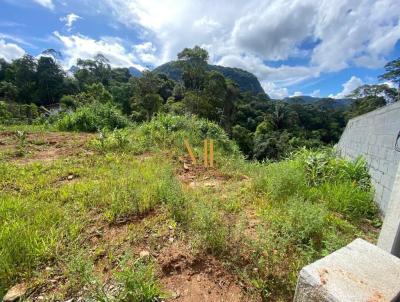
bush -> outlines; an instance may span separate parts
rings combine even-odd
[[[371,219],[377,218],[377,208],[373,201],[373,192],[361,190],[360,187],[349,181],[346,181],[341,183],[330,183],[328,182],[320,186],[310,189],[310,197],[316,201],[325,203],[329,209],[345,215],[348,219],[357,220],[364,218]]]
[[[123,128],[129,126],[129,121],[121,112],[121,111],[109,103],[103,104],[95,102],[95,103],[86,106],[80,107],[74,112],[67,114],[56,123],[57,128],[64,131],[73,131],[94,132],[103,129],[110,129]]]
[[[294,157],[302,162],[304,169],[308,185],[315,186],[322,184],[328,181],[331,182],[340,182],[347,181],[354,182],[361,189],[368,192],[371,188],[371,183],[365,160],[360,157],[353,161],[349,161],[339,157],[335,153],[333,149],[326,149],[314,151],[305,149],[303,149],[296,153]]]
[[[306,186],[305,177],[300,161],[294,160],[281,161],[283,162],[272,163],[267,166],[260,177],[254,183],[256,191],[266,193],[271,201],[286,201],[291,196],[298,194],[304,190]]]
[[[293,197],[300,197],[306,200],[318,203],[325,203],[327,208],[343,215],[348,219],[359,221],[362,218],[375,219],[377,216],[377,208],[373,200],[373,192],[365,161],[360,158],[352,162],[337,157],[332,149],[313,151],[304,149],[294,154],[291,159],[267,165],[261,176],[254,183],[255,191],[266,193],[270,201],[275,201],[284,202]]]
[[[239,150],[236,144],[230,140],[225,132],[221,127],[214,123],[204,119],[200,119],[193,116],[177,116],[169,114],[159,114],[149,122],[142,124],[138,135],[146,137],[146,141],[149,148],[165,149],[176,148],[184,151],[183,144],[184,139],[188,139],[191,145],[194,149],[203,147],[203,140],[207,138],[215,140],[216,152],[220,152],[226,155],[239,156],[240,154]]]

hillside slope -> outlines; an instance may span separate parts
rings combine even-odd
[[[295,96],[293,97],[288,97],[284,98],[284,102],[291,104],[312,104],[333,108],[345,108],[350,106],[353,100],[351,99],[343,98],[345,99],[323,98],[308,96]]]
[[[243,93],[244,92],[248,91],[255,95],[261,93],[265,93],[261,85],[256,76],[249,72],[238,68],[234,68],[208,64],[208,69],[220,72],[227,78],[237,83]],[[176,63],[176,61],[172,61],[159,66],[152,71],[159,73],[163,73],[175,80],[180,80],[182,72],[180,67]]]
[[[255,163],[245,161],[235,145],[218,125],[196,118],[160,114],[151,121],[135,127],[108,132],[100,136],[77,133],[65,133],[34,126],[0,126],[0,299],[13,286],[26,289],[24,301],[167,301],[181,302],[204,301],[290,301],[293,296],[298,273],[303,266],[347,244],[358,236],[375,242],[379,220],[372,198],[372,191],[362,165],[349,163],[332,157],[333,153],[304,151],[287,160],[273,163]],[[202,159],[204,138],[214,139],[214,168],[204,167]],[[193,165],[183,145],[184,138],[189,141],[198,160]],[[15,134],[18,129],[25,132],[24,138]]]

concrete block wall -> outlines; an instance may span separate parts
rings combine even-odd
[[[345,130],[337,146],[338,150],[342,156],[355,160],[358,156],[363,156],[366,160],[368,164],[369,170],[375,190],[375,199],[384,216],[386,214],[393,186],[396,176],[400,159],[400,152],[395,150],[396,141],[400,130],[400,102],[398,102],[368,113],[350,120],[347,125]],[[400,138],[398,143],[400,148]]]

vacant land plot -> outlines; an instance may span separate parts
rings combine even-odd
[[[358,236],[374,242],[380,224],[369,187],[361,168],[335,161],[327,155],[328,169],[317,155],[303,153],[280,163],[265,164],[249,163],[224,151],[227,147],[217,142],[216,169],[191,165],[182,146],[177,143],[182,136],[162,136],[163,121],[155,121],[146,127],[157,129],[149,135],[148,129],[134,129],[101,137],[94,135],[55,132],[19,133],[15,130],[0,132],[0,297],[15,285],[28,301],[82,300],[115,301],[152,301],[156,299],[175,301],[291,301],[298,271],[302,266],[344,245]],[[191,139],[198,155],[202,137]],[[309,159],[316,159],[321,168],[314,163],[304,164]]]

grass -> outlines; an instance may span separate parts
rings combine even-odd
[[[48,300],[61,300],[77,296],[99,301],[153,301],[157,298],[167,296],[160,280],[162,273],[155,260],[139,258],[137,249],[143,246],[152,251],[159,251],[166,242],[172,229],[177,239],[184,241],[198,254],[210,255],[218,260],[247,287],[249,295],[266,300],[284,301],[292,299],[298,273],[301,267],[326,255],[359,237],[374,241],[380,221],[376,207],[372,200],[373,192],[362,160],[350,163],[336,157],[330,150],[314,151],[303,150],[280,162],[264,163],[246,162],[236,148],[220,128],[209,122],[192,118],[161,115],[150,122],[133,128],[101,132],[84,147],[92,152],[84,156],[72,155],[48,162],[34,161],[21,165],[16,158],[0,157],[0,297],[14,284],[24,281],[40,288],[54,279],[59,280],[56,287],[48,290]],[[176,176],[183,167],[179,158],[185,155],[182,140],[188,137],[197,155],[201,153],[203,141],[208,136],[216,141],[216,170],[199,172],[198,179],[216,179],[212,186],[201,185],[194,187],[183,185]],[[96,239],[97,232],[102,232],[100,239]],[[110,237],[104,237],[108,229]]]

